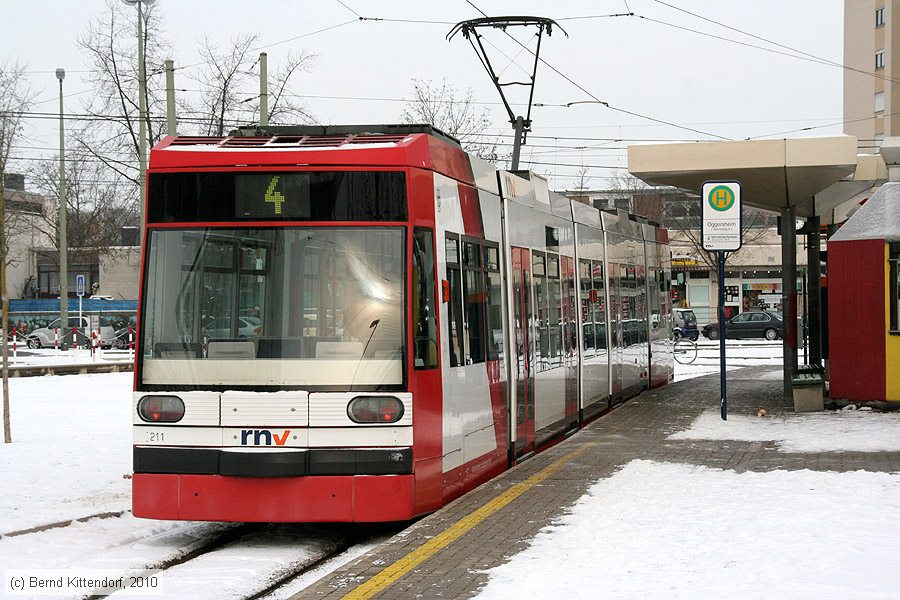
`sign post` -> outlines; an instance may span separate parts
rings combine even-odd
[[[85,291],[85,275],[76,275],[76,293],[79,299],[79,310],[78,327],[80,328],[83,322],[82,319],[82,302]],[[73,345],[77,345],[77,341],[73,334]]]
[[[732,181],[708,181],[703,184],[701,192],[701,233],[703,250],[716,251],[718,255],[718,315],[720,350],[720,384],[721,418],[727,421],[726,367],[725,344],[726,337],[724,304],[725,300],[725,252],[738,250],[742,244],[742,207],[740,182]]]

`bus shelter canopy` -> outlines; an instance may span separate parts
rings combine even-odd
[[[633,145],[628,147],[628,169],[631,174],[650,184],[673,186],[699,194],[703,183],[709,180],[732,180],[741,183],[742,201],[747,206],[775,211],[792,206],[797,217],[819,216],[834,208],[828,200],[813,201],[816,195],[854,172],[857,166],[857,139],[852,136],[836,136],[790,139]]]

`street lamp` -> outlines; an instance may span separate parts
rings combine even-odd
[[[67,307],[68,301],[67,237],[67,221],[65,163],[63,90],[63,81],[65,77],[65,69],[59,68],[55,71],[59,84],[59,214],[58,218],[59,224],[59,265],[60,303],[60,328],[62,332],[62,349],[66,351],[65,335],[68,328]],[[75,343],[74,336],[72,342]]]
[[[157,0],[121,0],[128,5],[136,5],[138,13],[137,38],[138,50],[138,62],[139,74],[138,78],[139,92],[139,168],[141,245],[143,244],[145,223],[146,184],[145,180],[147,167],[147,142],[146,119],[146,81],[144,51],[143,18],[142,5],[151,5]]]

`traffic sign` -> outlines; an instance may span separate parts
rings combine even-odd
[[[701,228],[702,246],[704,250],[715,251],[731,251],[738,250],[742,244],[742,215],[741,184],[735,181],[708,181],[703,184],[701,192]]]
[[[85,275],[76,275],[76,293],[78,297],[83,297],[85,293]]]

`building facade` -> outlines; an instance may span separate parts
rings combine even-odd
[[[845,66],[843,86],[844,133],[856,136],[861,153],[873,153],[880,145],[885,136],[900,135],[900,88],[886,84],[900,75],[900,70],[894,74],[894,67],[900,68],[900,2],[893,0],[844,0],[844,43],[843,62]]]
[[[10,299],[58,298],[60,290],[59,252],[56,247],[55,232],[51,224],[57,221],[55,213],[57,204],[53,199],[25,190],[25,178],[20,174],[6,174],[4,180],[5,218],[8,252],[5,258],[7,266],[7,294]],[[103,248],[70,248],[67,256],[69,297],[75,297],[77,275],[85,276],[85,295],[100,294],[119,300],[136,300],[139,281],[140,248],[133,228],[122,228],[122,245]]]

